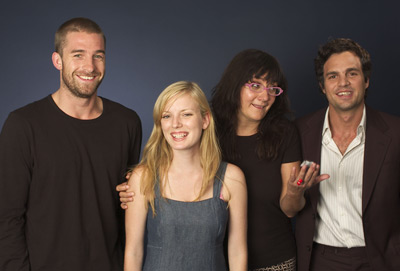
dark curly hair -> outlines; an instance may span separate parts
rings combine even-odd
[[[289,101],[287,95],[287,81],[277,60],[272,56],[265,52],[254,49],[248,49],[239,53],[234,57],[225,70],[219,82],[212,91],[211,105],[216,122],[217,132],[222,150],[224,160],[231,161],[238,158],[236,150],[236,132],[238,124],[238,113],[240,109],[240,100],[241,90],[244,84],[253,78],[261,78],[266,75],[265,80],[282,88],[285,91],[279,96],[277,96],[274,103],[266,115],[261,121],[258,128],[258,142],[257,153],[260,158],[265,159],[275,159],[282,144],[283,139],[288,123],[285,115],[289,113]]]
[[[369,80],[371,73],[371,61],[370,54],[356,42],[350,39],[346,38],[337,38],[329,41],[325,44],[319,48],[317,56],[314,60],[315,71],[319,85],[323,88],[324,86],[324,66],[326,62],[331,56],[331,55],[349,51],[353,53],[359,57],[362,67],[363,74],[366,82]]]

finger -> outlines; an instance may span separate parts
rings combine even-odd
[[[121,192],[119,193],[120,197],[120,201],[123,202],[131,202],[133,201],[134,193],[132,192]]]
[[[296,180],[296,167],[292,167],[289,178],[288,182],[290,183],[294,183]]]
[[[299,186],[301,186],[304,182],[304,180],[302,179],[298,179],[297,184]]]
[[[325,180],[330,178],[330,175],[326,174],[322,174],[318,176],[315,178],[315,183],[318,183]]]
[[[300,168],[300,171],[297,177],[294,182],[297,186],[299,186],[305,183],[306,175],[306,173],[308,166],[305,165]]]
[[[309,182],[312,181],[313,171],[314,173],[315,167],[315,163],[313,163],[309,166],[305,165],[302,166],[297,179],[296,184],[299,188],[303,189],[308,186]]]
[[[127,180],[129,180],[132,174],[132,171],[128,171],[130,172],[127,172],[126,177]]]
[[[117,184],[116,191],[120,192],[123,191],[123,192],[128,190],[129,188],[129,184],[128,186],[127,182],[123,182],[125,183],[122,183],[118,185]]]
[[[132,191],[128,192],[124,191],[120,191],[122,192],[119,192],[119,196],[122,198],[129,198],[135,196],[135,193]]]
[[[121,203],[121,205],[120,205],[122,209],[126,210],[128,207],[126,203]]]
[[[318,174],[319,170],[317,164],[310,173],[311,173],[310,179],[309,182],[312,183],[313,183]]]
[[[309,167],[307,165],[303,165],[300,169],[299,175],[300,174],[304,177]]]
[[[317,172],[317,164],[313,162],[309,167],[306,172],[306,174],[305,178],[310,179],[311,179],[315,172]]]
[[[123,203],[133,202],[134,199],[132,198],[120,198],[120,202]]]
[[[134,196],[134,192],[132,191],[128,192],[124,191],[120,191],[122,192],[119,192],[119,196],[122,198],[126,198]]]

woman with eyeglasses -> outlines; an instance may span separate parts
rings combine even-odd
[[[241,52],[235,56],[225,70],[219,82],[213,90],[211,104],[216,122],[217,132],[223,155],[223,159],[240,167],[244,172],[248,189],[248,246],[249,270],[296,270],[296,247],[290,218],[303,208],[305,201],[300,192],[316,181],[321,181],[322,177],[316,178],[320,166],[314,163],[310,166],[308,172],[306,165],[300,169],[300,162],[302,158],[299,137],[296,129],[286,115],[290,114],[286,79],[277,60],[272,56],[260,50],[249,49]]]

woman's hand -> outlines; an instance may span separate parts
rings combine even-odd
[[[304,192],[311,187],[316,184],[331,177],[327,174],[323,174],[319,175],[320,166],[316,163],[312,162],[310,166],[304,165],[300,168],[300,162],[294,162],[290,163],[282,164],[281,168],[282,180],[282,189],[280,203],[281,210],[289,217],[293,217],[304,207],[305,203]]]
[[[330,176],[327,174],[318,175],[320,167],[317,163],[312,162],[310,166],[304,165],[300,168],[300,172],[296,175],[296,167],[293,167],[288,181],[287,192],[289,194],[297,196],[303,196],[305,191],[314,185],[320,182],[329,178]]]

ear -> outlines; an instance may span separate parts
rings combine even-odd
[[[319,83],[319,86],[321,90],[325,95],[326,93],[325,89],[321,83]]]
[[[208,111],[203,118],[203,128],[202,126],[203,130],[204,130],[208,128],[210,121],[210,114]]]
[[[366,90],[369,86],[369,78],[368,78],[365,83],[365,88]]]
[[[54,67],[58,70],[62,70],[62,58],[59,53],[55,52],[53,52],[52,56],[52,60]]]

